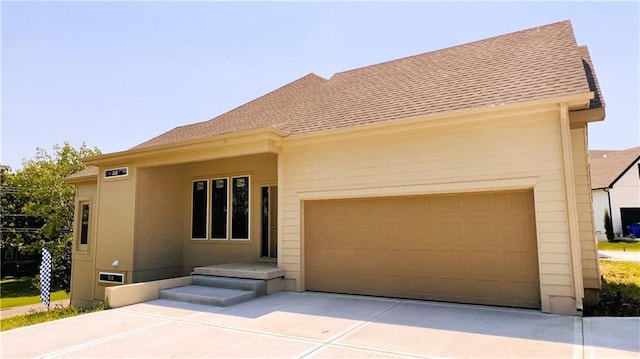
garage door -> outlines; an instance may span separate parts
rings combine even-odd
[[[540,308],[539,282],[533,194],[530,190],[488,193],[335,200],[306,201],[304,209],[304,250],[305,286],[307,290],[484,304],[531,308]]]

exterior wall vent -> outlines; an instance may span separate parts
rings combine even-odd
[[[124,274],[118,273],[103,272],[99,272],[99,282],[108,283],[120,284],[124,284]]]

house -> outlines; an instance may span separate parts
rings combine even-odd
[[[531,308],[553,313],[579,314],[585,302],[596,300],[600,284],[588,167],[587,123],[604,119],[604,106],[587,48],[577,45],[570,21],[565,21],[335,74],[327,79],[312,73],[209,121],[174,128],[129,150],[84,159],[89,167],[67,179],[78,188],[71,296],[74,304],[89,304],[104,297],[108,272],[128,284],[190,274],[195,267],[272,258],[283,271],[286,291],[322,291]]]
[[[590,170],[592,189],[595,229],[598,240],[607,240],[604,224],[604,217],[605,209],[610,213],[613,226],[613,232],[616,237],[628,236],[627,225],[640,222],[640,146],[624,150],[590,150]]]

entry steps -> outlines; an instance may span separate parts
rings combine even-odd
[[[247,301],[267,294],[267,282],[264,280],[240,278],[221,277],[205,275],[198,275],[194,274],[192,277],[192,285],[160,290],[160,298],[165,299],[184,302],[225,307]]]
[[[160,298],[165,299],[200,304],[219,306],[229,306],[283,290],[285,271],[277,267],[275,262],[260,263],[227,263],[194,268],[191,278],[191,285],[160,290]]]

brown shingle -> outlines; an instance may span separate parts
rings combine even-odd
[[[418,116],[586,93],[591,91],[585,71],[585,62],[592,69],[586,48],[577,47],[570,20],[535,28],[335,74],[328,80],[313,74],[308,75],[259,98],[208,121],[179,127],[142,144],[138,148],[174,143],[230,133],[275,126],[293,135],[317,131]]]
[[[640,147],[636,147],[624,150],[593,150],[589,151],[590,157],[590,169],[592,189],[609,188],[618,177],[633,164],[637,161],[640,156]]]

